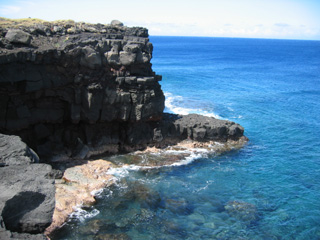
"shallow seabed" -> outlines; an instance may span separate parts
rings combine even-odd
[[[153,68],[157,73],[163,75],[162,87],[166,94],[166,112],[187,113],[195,112],[231,120],[239,123],[245,127],[245,134],[251,140],[244,148],[221,155],[199,154],[179,165],[149,168],[142,168],[126,165],[113,172],[118,182],[112,189],[106,189],[97,197],[98,201],[95,206],[77,212],[53,239],[228,239],[320,239],[320,103],[320,41],[210,38],[151,37],[151,41],[154,45]],[[128,164],[131,157],[116,156]]]

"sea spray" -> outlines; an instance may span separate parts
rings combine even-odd
[[[182,115],[186,115],[194,113],[194,114],[198,114],[209,117],[213,117],[217,119],[225,119],[220,116],[214,113],[215,112],[210,112],[206,110],[198,108],[186,108],[185,106],[188,101],[188,100],[181,96],[177,95],[173,95],[172,93],[168,92],[164,92],[165,98],[166,96],[165,105],[165,111],[171,113],[179,114]]]

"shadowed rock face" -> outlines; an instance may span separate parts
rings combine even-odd
[[[39,222],[38,226],[32,227],[27,224],[23,223],[29,221],[26,218],[27,213],[30,212],[40,206],[40,205],[45,199],[45,195],[37,192],[25,191],[26,192],[21,192],[6,202],[2,214],[3,220],[5,224],[10,231],[19,232],[24,232],[37,233],[41,232],[48,226],[48,222],[43,225]],[[21,221],[24,219],[25,222]]]

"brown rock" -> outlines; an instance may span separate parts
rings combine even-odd
[[[75,207],[82,206],[86,206],[91,205],[95,203],[94,192],[106,187],[109,187],[113,182],[112,180],[113,176],[106,173],[114,164],[104,160],[97,160],[88,162],[80,166],[77,166],[67,169],[64,174],[62,182],[56,184],[56,203],[55,210],[53,216],[53,222],[46,230],[47,235],[59,227],[67,220],[69,215],[74,211]]]

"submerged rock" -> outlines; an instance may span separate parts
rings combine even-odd
[[[89,221],[86,225],[80,228],[79,230],[81,233],[83,235],[98,234],[103,228],[105,224],[104,221],[96,219]]]
[[[231,201],[229,202],[225,205],[225,209],[228,213],[231,216],[235,218],[245,222],[249,224],[254,222],[258,220],[258,215],[256,206],[250,203],[240,201],[234,200],[236,201]]]
[[[151,189],[140,183],[136,182],[135,182],[130,186],[132,186],[129,192],[128,193],[129,197],[131,194],[131,198],[136,200],[136,201],[140,203],[141,207],[155,208],[160,204],[161,200],[159,193]]]
[[[131,239],[128,235],[124,233],[119,233],[121,234],[100,234],[95,237],[94,240],[131,240]]]
[[[187,215],[193,212],[193,208],[185,199],[181,198],[182,199],[166,199],[165,202],[165,208],[169,210],[174,213],[182,215]]]

